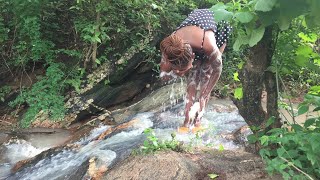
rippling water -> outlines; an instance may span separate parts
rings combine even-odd
[[[12,165],[18,161],[32,157],[49,148],[50,147],[35,147],[26,141],[22,140],[17,140],[1,145],[4,159],[0,166],[0,179],[30,179],[34,180],[39,179],[67,179],[71,177],[76,173],[81,173],[78,169],[92,157],[96,157],[99,161],[108,166],[129,156],[132,149],[138,148],[142,143],[144,139],[143,131],[147,128],[154,128],[157,137],[161,139],[171,139],[171,132],[176,132],[177,127],[182,124],[184,119],[183,112],[184,105],[182,104],[172,105],[171,110],[156,113],[146,112],[136,114],[132,119],[138,120],[132,126],[119,132],[116,132],[106,139],[91,141],[97,137],[103,132],[107,130],[111,126],[101,126],[93,129],[89,135],[76,142],[79,148],[63,149],[31,165],[26,167],[14,174],[10,174],[10,169]],[[236,109],[230,111],[226,105],[213,105],[208,107],[203,120],[203,126],[205,130],[199,138],[194,133],[182,134],[177,134],[176,139],[188,143],[193,143],[194,145],[207,146],[214,148],[218,148],[222,146],[226,149],[237,149],[239,147],[231,141],[222,137],[221,134],[226,134],[231,132],[246,124],[243,119],[238,113]],[[218,107],[220,112],[216,112]]]

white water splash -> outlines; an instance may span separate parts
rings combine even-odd
[[[176,133],[176,139],[185,143],[183,144],[192,144],[198,146],[209,146],[215,149],[220,149],[222,145],[226,150],[232,150],[241,148],[231,140],[225,138],[225,134],[230,134],[234,131],[246,124],[243,118],[239,114],[237,110],[221,112],[216,112],[213,107],[208,107],[202,119],[201,124],[204,130],[196,134],[191,132],[184,134]],[[155,130],[156,136],[163,140],[171,140],[171,132],[177,132],[177,128],[183,124],[184,118],[183,112],[181,113],[183,106],[177,105],[177,109],[172,112],[169,111],[163,112],[159,115],[160,121],[162,124],[166,124],[166,128],[158,128]]]
[[[75,143],[78,144],[84,144],[89,142],[100,135],[102,133],[107,130],[107,129],[111,127],[112,126],[102,125],[98,126],[100,127],[95,128],[90,132],[89,136],[82,138],[77,142]]]
[[[17,178],[22,179],[30,179],[37,180],[62,178],[60,177],[66,176],[72,172],[76,171],[83,163],[92,157],[96,157],[101,161],[108,167],[112,162],[118,155],[117,153],[107,148],[110,146],[124,142],[142,134],[145,129],[153,126],[151,119],[154,115],[153,113],[140,113],[131,119],[136,119],[135,123],[126,131],[120,132],[109,138],[103,140],[93,141],[90,142],[89,139],[93,139],[109,128],[109,126],[102,126],[93,130],[88,137],[76,143],[80,145],[80,148],[77,150],[64,150],[56,154],[41,160],[31,167],[29,167],[12,178],[13,179]],[[82,147],[80,143],[80,142],[83,142]]]
[[[32,166],[25,168],[17,174],[10,177],[12,179],[48,179],[63,178],[78,170],[80,166],[93,156],[97,158],[108,166],[118,157],[125,152],[122,150],[129,151],[135,146],[129,146],[126,144],[135,145],[139,145],[142,141],[141,135],[146,128],[155,128],[156,136],[164,140],[171,140],[171,132],[177,132],[177,127],[181,126],[184,120],[183,111],[184,105],[181,103],[173,107],[172,111],[168,111],[155,115],[156,114],[149,112],[137,114],[132,120],[136,120],[130,127],[119,132],[115,132],[112,136],[102,140],[92,141],[103,132],[107,130],[111,126],[101,126],[92,130],[90,134],[86,137],[77,142],[79,148],[75,150],[63,150],[56,154],[54,154],[41,160]],[[190,133],[186,134],[176,134],[176,140],[197,145],[205,146],[209,145],[217,149],[222,145],[226,149],[235,149],[239,147],[233,143],[233,142],[222,137],[220,134],[229,133],[245,124],[243,118],[239,115],[237,111],[217,113],[214,109],[210,109],[205,113],[202,121],[202,125],[205,129],[202,135]],[[3,169],[9,169],[5,165]],[[39,151],[35,153],[40,153],[42,150]],[[31,152],[30,156],[34,156]]]
[[[16,139],[18,140],[12,140],[7,143],[3,144],[6,149],[6,151],[5,153],[9,163],[13,164],[21,160],[27,159],[33,157],[46,150],[50,148],[48,147],[42,147],[38,148],[33,146],[31,143],[21,139]]]
[[[113,136],[108,139],[108,142],[117,143],[125,141],[128,139],[132,138],[133,136],[137,136],[142,134],[144,130],[153,126],[153,123],[151,119],[154,115],[154,113],[147,112],[149,113],[141,113],[137,114],[134,118],[131,119],[136,119],[137,121],[132,125],[133,130],[129,131],[124,131],[117,134]]]

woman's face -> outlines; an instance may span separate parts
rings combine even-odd
[[[172,68],[174,73],[179,76],[183,76],[193,67],[192,63],[193,63],[194,58],[193,58],[189,60],[187,65],[185,67],[177,68]]]

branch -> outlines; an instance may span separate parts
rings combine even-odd
[[[286,159],[282,157],[280,157],[281,159],[288,163],[289,166],[291,166],[298,171],[303,174],[311,180],[314,180],[312,177],[297,167],[291,162]]]

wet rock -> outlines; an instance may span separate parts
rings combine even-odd
[[[269,179],[279,179],[279,177],[268,177],[264,170],[264,166],[261,158],[256,155],[250,153],[239,151],[240,152],[228,151],[218,152],[220,151],[207,150],[209,151],[198,151],[193,154],[185,153],[186,154],[169,151],[167,152],[160,152],[155,154],[132,156],[117,165],[108,171],[102,179],[106,179],[110,180],[115,179],[124,179],[141,180],[156,179],[160,180],[175,179],[175,180],[196,179],[203,180],[210,179],[208,174],[216,174],[220,176],[216,179],[240,180]]]
[[[34,165],[41,160],[46,158],[47,157],[53,156],[59,153],[63,150],[73,150],[78,148],[78,145],[76,145],[72,144],[72,145],[61,146],[52,148],[42,152],[36,156],[35,157],[23,160],[20,161],[15,164],[11,170],[12,173],[16,173],[27,168],[28,166],[32,166]]]
[[[174,83],[169,85],[163,86],[164,87],[158,89],[150,94],[145,98],[138,102],[128,107],[112,111],[112,115],[117,123],[121,123],[126,121],[128,117],[129,117],[140,112],[156,112],[164,110],[169,108],[172,107],[178,103],[178,102],[183,100],[183,95],[185,95],[185,84],[181,83]]]
[[[250,144],[247,139],[247,136],[251,134],[252,134],[252,132],[248,125],[245,125],[236,130],[232,132],[232,135],[234,142],[242,147],[244,147],[245,151],[253,153],[257,153],[257,151],[254,144]]]

